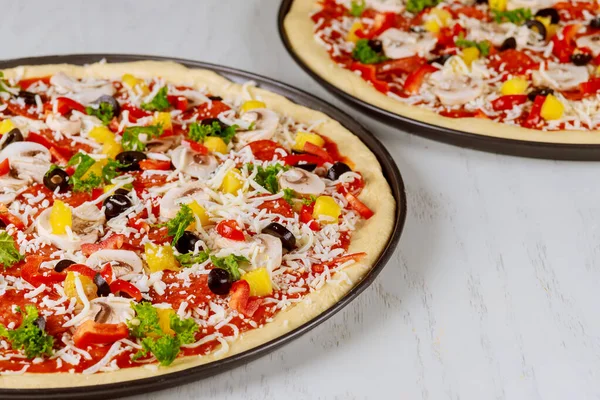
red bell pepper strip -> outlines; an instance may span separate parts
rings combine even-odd
[[[25,226],[21,219],[16,216],[17,215],[12,214],[4,204],[0,204],[0,220],[6,225],[10,225],[10,224],[14,225],[17,229],[21,230],[25,230]]]
[[[373,87],[377,90],[381,92],[385,93],[389,92],[389,86],[387,82],[377,79],[376,74],[377,69],[375,65],[368,65],[362,64],[358,62],[353,62],[349,68],[353,71],[357,71],[361,72],[362,78],[372,83]]]
[[[308,224],[309,228],[314,231],[318,231],[320,227],[318,222],[314,220],[312,214],[313,214],[314,206],[313,204],[309,205],[303,205],[300,211],[300,221],[306,224]]]
[[[600,91],[600,78],[593,78],[588,81],[580,84],[579,88],[581,93],[584,95],[582,96],[594,95],[598,92]]]
[[[262,161],[271,161],[277,155],[281,157],[288,154],[281,145],[274,141],[264,139],[266,140],[260,140],[253,142],[251,142],[248,146],[255,157],[256,158]]]
[[[321,166],[326,160],[320,157],[314,155],[306,154],[293,154],[285,157],[283,159],[284,164],[294,166],[298,165],[300,163],[317,164],[317,166]]]
[[[50,152],[54,161],[58,162],[65,165],[72,156],[73,155],[70,150],[60,147],[48,139],[44,136],[35,132],[30,132],[27,137],[27,141],[38,143],[47,148]]]
[[[218,234],[225,238],[236,241],[244,241],[245,239],[244,233],[242,231],[235,220],[223,220],[217,224],[216,230]]]
[[[304,143],[303,150],[306,153],[311,154],[320,158],[327,162],[333,162],[332,158],[331,157],[327,152],[326,150],[308,141]]]
[[[96,275],[97,271],[94,270],[86,265],[82,264],[74,264],[66,268],[67,273],[68,272],[76,272],[93,280],[95,275]]]
[[[109,284],[113,282],[114,278],[114,274],[113,269],[110,263],[106,263],[102,268],[100,271],[100,274],[105,281]]]
[[[116,279],[109,284],[110,291],[114,294],[125,294],[138,302],[142,300],[142,295],[140,290],[135,286],[129,282],[121,279]]]
[[[262,302],[261,298],[250,297],[250,287],[248,282],[244,280],[238,280],[232,284],[229,304],[230,308],[235,310],[243,314],[248,317],[252,317],[259,307]]]
[[[76,330],[73,336],[73,340],[76,347],[83,349],[87,348],[89,345],[104,344],[110,344],[122,339],[128,338],[129,334],[128,328],[125,323],[113,324],[100,323],[90,320],[88,320],[79,326]]]
[[[188,99],[182,96],[178,96],[168,95],[167,98],[168,101],[174,108],[183,112],[187,110],[188,104]]]
[[[141,109],[129,103],[128,103],[121,105],[121,111],[128,111],[129,115],[129,119],[136,123],[137,119],[143,118],[152,115],[151,113]]]
[[[184,139],[183,141],[190,147],[190,149],[197,153],[204,155],[208,154],[209,151],[207,147],[202,144],[195,141],[191,140]]]
[[[553,46],[552,53],[558,58],[561,63],[569,63],[571,60],[571,56],[576,49],[577,49],[577,45],[575,40],[575,36],[580,28],[581,28],[581,24],[574,24],[572,25],[568,25],[563,28],[561,32],[558,33],[552,37]]]
[[[412,94],[418,93],[424,81],[425,77],[429,74],[434,72],[438,70],[437,68],[429,64],[424,64],[418,69],[412,73],[408,75],[405,81],[404,85],[404,89],[407,93]]]
[[[394,26],[396,22],[396,13],[379,13],[374,17],[374,21],[372,26],[367,30],[357,30],[355,33],[357,37],[370,39],[375,37],[379,35],[388,29]]]
[[[9,173],[10,171],[10,165],[8,157],[1,162],[0,163],[0,176],[3,176]]]
[[[67,274],[57,272],[52,269],[44,270],[43,273],[38,270],[42,262],[46,261],[46,259],[40,256],[34,255],[26,256],[25,263],[21,269],[21,277],[33,286],[38,287],[43,284],[50,285],[57,283],[63,282]]]
[[[141,161],[140,160],[139,165],[141,170],[159,170],[166,171],[171,169],[171,161],[167,160],[146,159]]]
[[[527,95],[507,95],[499,97],[491,102],[492,108],[496,111],[504,111],[513,109],[513,107],[517,105],[524,104],[527,100]]]
[[[541,110],[544,103],[546,99],[546,96],[536,96],[534,103],[523,125],[530,128],[536,128],[541,122]]]
[[[106,239],[99,243],[91,244],[93,243],[88,243],[82,244],[81,249],[83,255],[88,256],[97,251],[104,249],[110,249],[112,250],[116,249],[120,249],[125,241],[125,236],[121,234],[115,234]]]
[[[47,85],[50,85],[50,82],[51,76],[48,76],[44,77],[38,77],[20,80],[17,85],[23,90],[27,90],[30,86],[34,84],[34,83],[41,82]]]
[[[349,204],[352,209],[358,212],[361,217],[365,219],[368,219],[374,215],[374,212],[357,198],[357,197],[350,193],[346,193],[345,197]]]
[[[376,65],[376,74],[386,75],[387,74],[393,74],[398,75],[405,74],[409,74],[420,68],[424,64],[426,63],[426,59],[418,56],[413,56],[394,60],[386,61]]]
[[[68,114],[72,111],[75,110],[80,112],[86,114],[85,107],[81,104],[76,101],[66,97],[59,97],[56,99],[57,105],[57,112],[64,116]]]

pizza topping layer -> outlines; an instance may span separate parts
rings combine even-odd
[[[168,84],[159,78],[147,80],[127,74],[118,79],[77,79],[61,72],[49,77],[1,81],[0,111],[0,373],[47,372],[74,372],[93,373],[149,364],[169,365],[181,355],[225,354],[233,340],[243,332],[270,323],[277,314],[327,284],[347,280],[343,269],[361,259],[365,253],[347,253],[352,234],[374,212],[358,198],[365,183],[359,171],[354,171],[352,161],[339,154],[335,144],[315,129],[276,112],[258,99],[222,98],[197,88]]]
[[[456,118],[473,117],[540,130],[592,130],[600,128],[600,17],[600,2],[584,0],[555,1],[491,0],[487,1],[455,0],[356,1],[340,0],[321,0],[313,16],[315,39],[326,48],[335,63],[354,72],[377,90],[401,102],[429,109],[447,117]]]

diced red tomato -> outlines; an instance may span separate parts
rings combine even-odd
[[[453,9],[446,9],[451,12],[454,18],[458,18],[461,15],[471,18],[477,19],[481,21],[485,21],[489,20],[488,14],[480,9],[473,6],[464,6]]]
[[[174,108],[183,112],[187,110],[188,104],[188,100],[186,97],[180,96],[174,96],[170,95],[166,97],[168,101]]]
[[[8,209],[4,204],[0,204],[0,220],[6,225],[10,225],[10,224],[14,225],[17,229],[21,230],[25,230],[25,226],[21,219],[15,215],[11,213]]]
[[[406,79],[404,85],[404,89],[407,93],[412,94],[418,93],[427,75],[434,72],[438,70],[437,68],[429,64],[423,64],[420,68],[410,74]]]
[[[135,123],[138,119],[143,118],[152,115],[151,113],[141,109],[129,103],[124,103],[126,104],[121,105],[121,111],[128,111],[129,115],[129,119]]]
[[[142,300],[142,295],[140,290],[135,286],[129,282],[121,279],[116,279],[109,284],[110,291],[114,294],[125,294],[131,298],[136,300],[138,302]]]
[[[50,83],[51,76],[48,76],[44,77],[40,77],[25,79],[19,81],[18,84],[22,90],[26,90],[35,83],[40,82],[45,83],[43,84],[49,85]]]
[[[552,40],[553,46],[552,53],[558,58],[561,63],[569,63],[571,60],[571,56],[577,47],[575,40],[576,35],[581,26],[580,24],[572,24],[564,27],[561,32],[553,36],[551,40]]]
[[[91,345],[102,344],[110,344],[122,339],[128,338],[129,334],[128,328],[125,323],[113,324],[98,323],[92,320],[88,320],[79,326],[76,330],[73,336],[73,341],[76,347],[84,349]]]
[[[537,68],[537,63],[534,62],[533,59],[523,52],[515,49],[509,49],[499,53],[492,57],[490,57],[489,66],[498,72],[504,71],[509,74],[516,75],[524,74],[528,70]],[[502,64],[505,67],[502,69]]]
[[[190,147],[190,149],[197,153],[204,155],[208,154],[209,151],[207,147],[202,144],[192,140],[189,140],[185,139],[184,142],[185,143]]]
[[[579,86],[580,92],[584,95],[582,96],[594,95],[599,92],[600,92],[600,78],[593,78],[588,81],[580,84],[580,88]]]
[[[83,105],[76,101],[66,97],[59,97],[56,99],[57,105],[57,112],[64,116],[68,114],[72,111],[75,110],[85,114],[86,113],[85,108]]]
[[[394,60],[386,61],[376,65],[376,75],[385,75],[392,74],[399,75],[408,74],[414,72],[427,62],[424,58],[417,56],[408,57]]]
[[[561,15],[561,19],[564,21],[575,20],[580,20],[585,19],[586,14],[598,15],[598,11],[600,6],[596,1],[565,1],[554,4],[552,7],[559,11]]]
[[[535,99],[532,108],[529,113],[523,125],[529,128],[537,128],[542,121],[541,114],[542,107],[545,101],[546,96],[541,96],[537,95]]]
[[[256,158],[262,161],[269,161],[273,160],[276,155],[280,157],[284,157],[287,153],[283,147],[277,143],[273,141],[269,140],[259,140],[248,144],[255,158]]]
[[[311,154],[320,158],[326,161],[327,162],[333,162],[333,160],[326,150],[308,141],[304,143],[303,151],[309,154]]]
[[[236,241],[244,241],[245,237],[243,232],[240,228],[235,220],[223,220],[217,224],[216,230],[218,234],[225,238]]]
[[[374,212],[357,198],[357,197],[350,193],[346,193],[345,197],[348,202],[350,207],[357,212],[358,212],[361,217],[365,219],[368,219],[374,215]]]
[[[88,256],[99,250],[108,249],[114,250],[115,249],[120,249],[125,241],[126,237],[121,234],[114,234],[108,238],[98,243],[93,244],[89,243],[82,244],[81,249],[83,255]]]
[[[355,62],[351,64],[350,69],[353,71],[357,71],[361,72],[362,78],[372,83],[373,87],[377,90],[383,93],[387,93],[389,90],[389,86],[387,82],[378,79],[376,75],[377,71],[377,67],[374,65],[366,65],[359,62]]]
[[[464,37],[466,34],[466,29],[459,24],[456,24],[451,27],[442,27],[438,35],[438,47],[444,49],[450,47],[455,47],[455,39],[459,37],[462,34]]]
[[[209,103],[203,103],[197,106],[193,107],[189,109],[183,113],[181,118],[185,120],[197,115],[199,120],[211,118],[217,118],[219,114],[223,112],[231,109],[228,105],[219,100],[214,100]]]
[[[166,171],[171,169],[171,161],[167,160],[145,159],[141,161],[140,160],[139,165],[141,170],[159,170]]]
[[[309,228],[314,231],[318,231],[320,228],[319,223],[313,219],[313,216],[312,216],[314,208],[314,204],[310,204],[312,205],[303,205],[300,211],[300,213],[299,217],[300,221],[306,224],[308,224]]]
[[[324,272],[324,267],[332,267],[336,265],[344,263],[351,260],[358,262],[363,259],[367,254],[363,252],[359,252],[361,253],[356,253],[350,254],[332,259],[332,260],[328,261],[318,264],[313,265],[312,268],[313,273],[320,273]]]
[[[274,214],[278,214],[286,218],[291,218],[295,215],[289,203],[280,197],[279,199],[266,201],[257,207],[260,210],[266,209],[270,213]]]
[[[367,30],[357,30],[355,34],[360,38],[365,38],[370,39],[375,37],[379,35],[388,29],[396,25],[396,13],[379,13],[375,15],[373,25]]]
[[[492,108],[496,111],[503,111],[510,110],[514,108],[514,106],[524,104],[527,100],[527,95],[507,95],[499,97],[498,99],[492,101]]]
[[[283,162],[287,165],[296,166],[301,163],[316,164],[320,167],[325,161],[323,158],[308,154],[293,154],[287,156],[283,158]]]
[[[46,260],[44,257],[36,255],[31,255],[26,257],[25,262],[21,269],[21,277],[33,286],[38,287],[45,283],[48,286],[64,281],[66,274],[57,272],[52,269],[46,269],[43,273],[39,271],[40,265]]]
[[[3,176],[9,173],[10,171],[10,166],[8,158],[7,158],[0,162],[0,176]]]
[[[97,272],[91,268],[83,264],[74,264],[68,267],[67,267],[66,271],[75,272],[76,272],[93,280]]]
[[[250,287],[248,282],[244,280],[238,280],[232,284],[230,295],[229,307],[243,314],[248,317],[252,317],[260,305],[262,300],[254,297],[250,297]]]

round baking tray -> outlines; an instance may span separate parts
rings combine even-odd
[[[381,108],[355,97],[324,79],[309,67],[295,52],[291,45],[284,27],[284,20],[289,11],[294,0],[282,0],[278,15],[278,27],[280,36],[287,51],[301,68],[326,89],[347,103],[371,117],[393,126],[414,134],[438,141],[462,147],[495,153],[526,157],[562,160],[585,161],[600,161],[600,145],[594,144],[563,144],[507,139],[469,133],[430,124],[397,114]]]
[[[252,80],[260,87],[286,97],[296,103],[322,112],[339,122],[361,139],[364,144],[375,154],[381,165],[384,175],[390,186],[397,205],[394,216],[394,226],[390,239],[373,267],[360,282],[347,293],[340,301],[318,316],[297,328],[275,339],[249,350],[218,361],[184,370],[149,378],[101,385],[44,389],[0,389],[0,399],[7,400],[55,399],[57,400],[83,398],[87,400],[112,398],[165,389],[218,374],[246,363],[275,350],[319,325],[341,310],[370,285],[381,271],[397,246],[402,232],[406,216],[406,199],[403,181],[397,166],[386,149],[370,132],[344,112],[308,93],[269,78],[227,67],[189,60],[141,55],[101,54],[75,54],[25,58],[0,61],[0,69],[15,67],[22,65],[61,64],[88,64],[104,59],[108,62],[129,62],[146,60],[173,61],[189,67],[211,70],[234,82],[241,83]]]

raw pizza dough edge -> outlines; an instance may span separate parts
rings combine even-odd
[[[322,113],[294,103],[280,95],[256,87],[246,87],[253,97],[265,102],[267,107],[307,124],[323,121],[315,130],[333,140],[337,145],[341,154],[350,155],[356,170],[363,174],[366,185],[359,198],[376,212],[369,220],[361,222],[354,234],[348,252],[366,251],[367,255],[362,261],[343,269],[352,283],[327,284],[322,288],[306,296],[305,300],[277,314],[273,321],[260,328],[245,332],[234,341],[229,343],[229,350],[224,354],[215,356],[214,352],[205,356],[188,356],[179,358],[169,367],[150,368],[143,366],[87,375],[79,373],[26,373],[22,375],[0,375],[0,389],[66,388],[122,382],[169,374],[237,354],[273,340],[313,319],[334,305],[366,275],[385,247],[393,229],[396,203],[376,157],[358,138],[336,121]],[[88,77],[120,78],[126,72],[142,78],[160,77],[169,83],[190,84],[195,87],[206,87],[211,93],[226,98],[232,95],[245,95],[246,91],[241,85],[234,83],[211,71],[187,68],[174,62],[141,61],[128,63],[98,63],[82,67],[66,64],[26,66],[4,70],[5,76],[11,78],[22,72],[22,78],[45,76],[61,71],[73,76]]]
[[[449,118],[427,109],[406,104],[385,95],[375,89],[368,83],[355,73],[336,64],[332,61],[327,51],[314,39],[313,30],[314,24],[310,17],[310,13],[316,9],[316,0],[293,0],[291,7],[284,20],[284,31],[294,52],[308,67],[312,71],[326,81],[350,95],[370,104],[399,115],[432,125],[456,130],[477,135],[524,141],[561,144],[600,144],[600,130],[588,131],[565,130],[559,131],[544,131],[529,129],[518,126],[499,123],[481,118]]]

